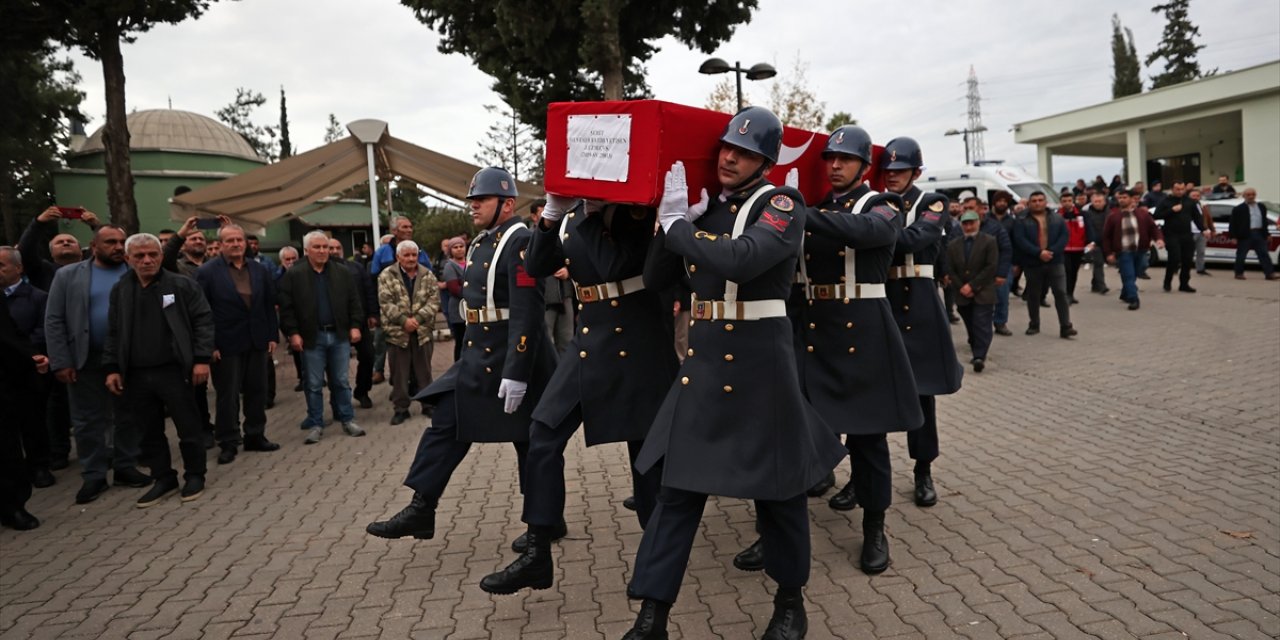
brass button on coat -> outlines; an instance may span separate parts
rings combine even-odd
[[[620,303],[616,300],[611,300],[610,302],[610,306],[613,307],[618,307]]]
[[[587,356],[588,355],[586,351],[580,351],[580,358],[585,359]]]
[[[615,327],[614,332],[615,330],[615,334],[619,334],[623,332],[623,328],[621,327]]]
[[[807,352],[811,352],[810,353],[814,352],[814,347],[811,345],[810,345],[806,347]]]
[[[733,387],[729,385],[724,385],[723,389],[725,393],[730,393],[733,391]]]
[[[731,324],[726,324],[724,328],[725,328],[726,331],[733,331],[734,329],[734,325],[730,323]]]
[[[585,335],[589,333],[589,327],[584,326],[581,330],[581,333]]]
[[[733,362],[734,358],[733,354],[725,354],[724,356],[724,360],[728,362]]]
[[[681,381],[682,385],[688,385],[690,380],[689,377],[685,376],[687,377],[682,377]]]
[[[624,358],[627,357],[627,352],[625,351],[620,351],[618,356]]]
[[[694,356],[694,349],[690,348],[687,351],[687,356],[691,357]]]

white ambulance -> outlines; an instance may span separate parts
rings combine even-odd
[[[926,168],[916,183],[922,190],[942,193],[954,202],[962,192],[969,191],[990,204],[995,193],[1002,191],[1012,194],[1013,202],[1023,201],[1036,191],[1044,191],[1050,208],[1056,208],[1059,203],[1057,192],[1052,186],[1016,167],[1002,165],[997,161],[986,161],[978,164],[952,169],[936,169]]]

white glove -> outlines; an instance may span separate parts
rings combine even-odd
[[[666,233],[675,221],[686,218],[689,212],[688,197],[688,190],[685,171],[682,162],[676,161],[666,175],[664,182],[664,193],[659,205],[659,222]]]
[[[572,209],[576,202],[576,199],[558,195],[557,194],[547,193],[546,198],[547,203],[542,212],[541,217],[551,222],[555,222],[560,220],[568,210]]]
[[[690,206],[685,219],[692,223],[705,213],[709,204],[709,195],[705,188],[701,190],[701,198],[698,202]]]
[[[799,175],[798,168],[793,168],[785,175],[784,186],[799,189]]]
[[[499,399],[504,399],[504,410],[506,414],[511,414],[515,413],[524,399],[527,389],[527,382],[518,381],[510,379],[503,378],[500,383],[498,394]]]

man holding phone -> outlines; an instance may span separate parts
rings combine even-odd
[[[50,206],[34,219],[20,237],[18,248],[23,257],[23,268],[31,285],[47,292],[51,285],[54,273],[61,267],[81,261],[84,257],[78,238],[69,233],[58,233],[57,221],[63,219],[79,219],[92,230],[96,231],[100,225],[98,216],[88,209]],[[74,212],[74,218],[68,218],[64,211]],[[47,252],[44,246],[47,242]]]

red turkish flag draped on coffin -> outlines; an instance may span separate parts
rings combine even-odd
[[[562,195],[653,206],[660,202],[665,174],[676,160],[685,163],[691,201],[704,186],[713,197],[722,190],[716,175],[719,139],[732,115],[656,100],[552,103],[548,110],[545,179],[545,191]],[[766,176],[780,186],[791,168],[799,169],[800,190],[808,204],[822,201],[830,189],[821,155],[828,135],[786,126],[778,163]]]

